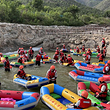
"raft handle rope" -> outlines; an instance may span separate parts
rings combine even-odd
[[[74,97],[72,96],[70,97],[74,99]]]

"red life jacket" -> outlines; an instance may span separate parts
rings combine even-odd
[[[36,61],[40,61],[41,59],[41,55],[39,54],[37,54],[36,59]]]
[[[106,87],[106,88],[104,92],[99,96],[102,97],[106,97],[107,96],[107,92],[108,88],[107,87],[107,83],[103,83],[99,85],[97,92],[100,93],[101,92],[101,88],[104,84]]]
[[[67,59],[69,64],[74,63],[72,61],[72,57],[68,57]]]
[[[80,100],[80,106],[79,104],[78,108],[81,109],[87,108],[91,106],[91,100],[90,99],[86,99],[82,98],[78,100]]]
[[[20,70],[19,68],[18,72],[20,72],[19,76],[22,77],[22,76],[26,76],[26,72],[25,74],[24,70]]]
[[[54,58],[57,62],[58,58],[58,55],[54,55],[54,56],[53,60]]]
[[[102,40],[102,44],[105,44],[105,40]]]
[[[43,51],[41,50],[39,50],[40,55],[43,55]]]
[[[65,49],[65,46],[63,46],[63,49]]]
[[[23,63],[23,59],[19,58],[18,61],[18,63]]]
[[[89,49],[88,51],[90,56],[92,53]]]
[[[76,52],[79,53],[79,48],[78,49],[77,47]]]
[[[32,55],[33,55],[33,50],[31,49],[30,48],[28,53]]]
[[[48,59],[48,57],[49,56],[45,55],[44,54],[43,59]]]
[[[90,61],[91,59],[90,55],[87,55],[85,61]],[[90,58],[89,59],[89,57],[90,57]]]
[[[99,60],[103,61],[103,54],[101,54],[100,53]]]
[[[60,57],[64,56],[64,53],[62,52],[60,52]]]
[[[57,54],[59,54],[59,50],[58,49],[56,50]]]
[[[97,48],[97,52],[100,53],[100,48]]]
[[[24,51],[25,50],[20,50],[20,55],[23,55]]]
[[[55,76],[56,70],[55,70],[52,72],[49,68],[47,75],[49,80],[49,77],[51,80],[51,78],[55,78]],[[54,80],[55,80],[57,79],[52,79]]]
[[[85,52],[85,48],[83,47],[82,46],[82,51]]]
[[[103,54],[106,54],[107,50],[105,48],[103,51]]]
[[[105,73],[109,72],[110,69],[110,66],[109,68],[108,63],[107,62],[104,66],[103,71],[103,73]],[[108,72],[107,70],[106,72],[106,67],[108,67],[109,69]]]
[[[8,68],[10,67],[10,65],[9,61],[5,61],[5,68],[9,67]]]

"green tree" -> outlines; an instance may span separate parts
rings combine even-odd
[[[43,10],[43,1],[41,0],[33,0],[32,3],[32,7],[37,9],[39,11]]]

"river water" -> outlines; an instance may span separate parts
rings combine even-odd
[[[10,90],[25,91],[36,92],[40,93],[40,87],[37,88],[27,89],[21,86],[14,83],[13,82],[13,77],[16,72],[17,74],[18,69],[17,67],[13,67],[11,71],[9,72],[5,72],[3,67],[0,67],[0,74],[1,72],[0,78],[1,86],[1,90]],[[68,74],[71,70],[76,69],[72,67],[64,67],[58,64],[54,64],[56,68],[58,74],[57,83],[58,84],[63,87],[68,89],[76,93],[77,91],[77,84],[78,82],[73,80],[73,79],[70,78]],[[41,67],[37,67],[37,69],[35,66],[31,66],[24,68],[25,72],[30,74],[38,76],[45,77],[47,71],[50,67],[53,64],[51,63],[49,64],[41,64]],[[38,105],[34,108],[30,110],[48,110],[50,109],[46,106],[40,101],[39,101]],[[83,61],[83,57],[81,56],[76,56],[70,55],[72,56],[74,60],[79,60]],[[49,55],[52,59],[52,57],[54,53],[55,52],[49,51],[45,51],[47,55]],[[91,64],[93,62],[98,62],[98,59],[94,58],[92,58],[91,60]],[[38,53],[39,48],[34,48],[35,52],[34,56],[35,55]],[[13,52],[9,52],[4,54],[10,54],[17,53],[17,51]],[[107,59],[109,58],[105,59],[105,60],[109,60]],[[16,61],[15,59],[14,61]]]

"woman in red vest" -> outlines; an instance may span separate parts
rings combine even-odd
[[[104,66],[103,70],[103,74],[105,74],[109,73],[110,69],[110,60],[108,60],[108,61]]]
[[[42,58],[42,57],[39,52],[36,56],[36,65],[40,66],[40,62]]]
[[[48,79],[50,84],[51,83],[55,83],[56,84],[57,75],[57,71],[55,70],[55,66],[53,64],[47,72],[46,76]]]
[[[33,59],[34,51],[32,48],[31,46],[28,52],[28,56],[30,60]]]

